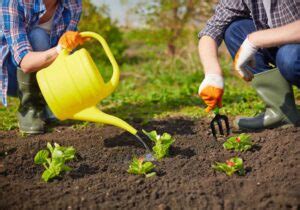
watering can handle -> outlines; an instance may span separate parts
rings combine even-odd
[[[111,92],[115,91],[114,90],[117,86],[119,82],[120,72],[119,67],[107,43],[104,38],[100,35],[96,33],[92,32],[82,32],[79,34],[83,37],[90,37],[95,39],[99,41],[103,48],[113,68],[113,72],[112,77],[109,82],[106,83],[107,89],[108,89],[107,91],[111,93]]]

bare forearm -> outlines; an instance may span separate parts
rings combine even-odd
[[[280,46],[285,44],[300,43],[300,20],[294,22],[281,27],[270,29],[255,32],[249,35],[249,40],[256,46],[260,48],[266,48]]]
[[[222,72],[221,67],[218,60],[218,47],[216,42],[215,41],[215,40],[208,36],[204,36],[200,39],[199,44],[199,53],[200,57],[204,70],[205,74],[209,73],[212,74],[217,74],[222,75]]]
[[[21,69],[25,72],[27,73],[34,72],[38,71],[50,65],[56,58],[58,54],[55,48],[51,48],[51,49],[41,52],[30,52],[26,55],[25,55],[20,64]]]

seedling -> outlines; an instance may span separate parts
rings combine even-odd
[[[253,144],[252,144],[250,135],[247,135],[243,133],[237,136],[230,137],[223,145],[224,148],[228,150],[230,150],[234,149],[236,151],[246,151],[252,148]]]
[[[169,155],[169,149],[170,147],[175,141],[170,134],[166,133],[163,133],[163,135],[158,135],[156,131],[147,132],[143,130],[143,131],[155,144],[156,145],[152,148],[154,152],[154,155],[158,161],[165,157]]]
[[[69,166],[65,165],[66,162],[71,160],[74,159],[76,150],[72,147],[63,147],[56,143],[54,143],[54,148],[49,142],[47,145],[48,150],[40,150],[36,155],[34,159],[35,164],[42,165],[44,166],[45,170],[42,175],[42,179],[46,182],[60,175],[60,173],[70,171],[71,169]]]
[[[152,172],[152,171],[155,167],[155,165],[151,162],[143,162],[145,161],[144,157],[138,158],[134,157],[130,165],[129,164],[129,169],[127,171],[128,173],[138,175],[144,175],[148,178],[156,175],[156,172]]]
[[[245,175],[244,165],[243,164],[243,160],[241,158],[235,157],[229,160],[225,161],[227,162],[225,163],[216,162],[215,165],[212,165],[212,168],[216,170],[221,172],[225,172],[228,176],[230,176],[236,172],[237,174],[241,176]]]

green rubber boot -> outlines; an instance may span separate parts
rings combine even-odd
[[[34,73],[26,74],[20,69],[17,70],[18,90],[18,96],[20,100],[20,103],[17,116],[19,124],[20,132],[28,134],[39,134],[45,132],[45,127],[44,110],[45,102],[43,97],[38,86],[36,79],[36,74]]]
[[[256,90],[258,94],[265,103],[266,105],[266,111],[258,116],[251,118],[238,118],[235,123],[237,128],[241,130],[258,130],[268,128],[272,128],[287,124],[298,126],[300,121],[300,116],[297,109],[293,92],[291,85],[287,82],[281,74],[278,69],[274,69],[262,73],[256,74],[252,82],[252,85]]]

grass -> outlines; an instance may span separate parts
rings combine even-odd
[[[127,53],[125,58],[126,62],[121,65],[121,79],[119,87],[111,96],[104,100],[99,105],[100,109],[107,113],[117,116],[130,122],[135,121],[135,122],[146,123],[150,120],[170,116],[188,116],[194,118],[206,117],[208,115],[204,112],[205,106],[201,100],[197,96],[198,87],[204,77],[197,53],[196,42],[187,45],[179,51],[179,55],[173,58],[167,55],[162,44],[155,44],[155,40],[151,41],[143,42],[142,36],[133,37],[132,33],[128,33],[124,40],[129,40]],[[242,115],[252,116],[264,109],[264,105],[250,85],[233,75],[231,71],[231,60],[223,54],[221,57],[221,64],[225,73],[226,85],[226,89],[223,100],[224,108],[220,111],[230,116]],[[9,108],[0,107],[0,130],[10,130],[16,128],[16,121],[15,114],[17,107],[17,99],[10,99]],[[97,62],[98,67],[106,80],[110,77],[112,71],[110,67]],[[297,100],[300,100],[300,93],[296,89],[296,94]]]
[[[9,106],[6,108],[1,105],[0,106],[0,120],[1,118],[0,125],[0,130],[12,130],[17,128],[16,112],[17,110],[17,100],[15,99],[9,99]]]
[[[144,122],[156,118],[160,118],[168,116],[177,116],[202,117],[206,115],[204,111],[205,106],[197,95],[198,87],[203,78],[202,70],[199,67],[198,60],[196,63],[197,56],[190,58],[191,61],[182,60],[176,58],[169,62],[158,60],[151,60],[135,66],[125,64],[122,68],[123,77],[120,85],[115,93],[101,103],[101,109],[108,113],[114,114],[126,120],[142,119]],[[223,101],[224,105],[223,112],[229,115],[254,115],[263,108],[263,105],[257,97],[254,91],[245,83],[229,73],[230,63],[224,61],[223,66],[226,71],[226,90]],[[194,62],[197,66],[190,65]]]

